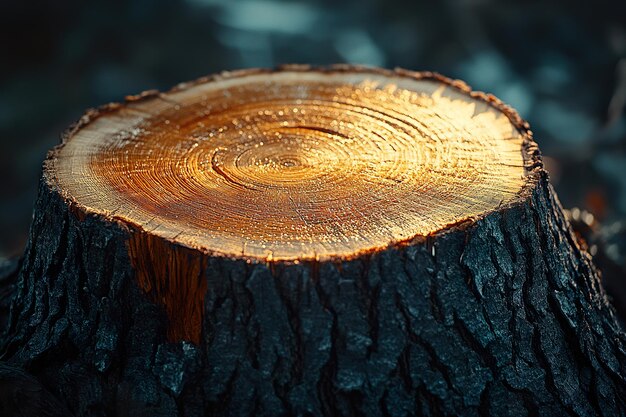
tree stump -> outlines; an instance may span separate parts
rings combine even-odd
[[[167,93],[149,92],[86,113],[47,157],[2,352],[5,363],[28,372],[77,416],[262,415],[337,416],[541,415],[616,416],[626,413],[626,341],[603,291],[598,274],[564,218],[527,123],[495,97],[471,91],[465,84],[434,74],[340,66],[323,69],[289,65],[276,70],[250,70],[226,73],[178,86]]]

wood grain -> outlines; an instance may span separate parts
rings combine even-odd
[[[476,218],[515,200],[528,181],[524,137],[507,113],[452,83],[426,74],[361,69],[357,71],[307,71],[290,68],[269,73],[251,71],[201,82],[162,94],[152,94],[99,115],[69,136],[48,165],[48,174],[67,197],[93,212],[116,218],[162,238],[212,254],[268,260],[342,259],[435,233],[447,226]]]
[[[600,275],[564,217],[527,123],[495,97],[471,91],[465,84],[435,74],[338,66],[327,69],[291,66],[277,70],[249,70],[212,76],[180,85],[168,93],[148,92],[90,111],[64,135],[64,141],[46,159],[26,252],[22,260],[7,330],[0,335],[0,358],[11,366],[0,373],[0,384],[19,387],[0,400],[0,409],[11,409],[15,393],[36,406],[42,387],[67,405],[73,415],[262,416],[286,415],[329,416],[617,416],[626,415],[626,336],[601,286]]]

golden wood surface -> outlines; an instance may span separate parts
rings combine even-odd
[[[522,134],[505,113],[485,101],[436,79],[419,79],[396,73],[328,71],[324,72],[281,71],[266,73],[244,73],[135,101],[103,114],[71,134],[48,165],[48,172],[64,194],[90,211],[122,220],[160,237],[211,253],[274,260],[296,260],[346,257],[435,232],[454,224],[475,218],[514,201],[526,183]]]

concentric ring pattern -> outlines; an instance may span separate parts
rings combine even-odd
[[[524,184],[525,175],[521,134],[503,113],[484,102],[437,81],[363,73],[315,73],[288,71],[245,75],[209,82],[133,103],[96,119],[76,132],[59,151],[53,166],[61,189],[85,207],[134,223],[155,234],[190,246],[228,255],[286,260],[311,258],[342,257],[420,235],[427,235],[457,221],[478,216],[512,200]]]

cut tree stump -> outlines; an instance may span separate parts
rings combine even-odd
[[[1,356],[8,366],[28,372],[77,416],[297,415],[301,416],[522,415],[618,416],[626,414],[626,339],[615,318],[590,259],[575,238],[552,189],[527,123],[493,96],[472,92],[465,84],[434,74],[340,66],[322,69],[291,65],[280,69],[231,72],[180,85],[167,93],[149,92],[86,113],[46,158],[27,249],[23,259]]]

